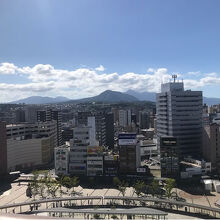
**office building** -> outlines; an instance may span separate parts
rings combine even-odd
[[[29,105],[24,107],[25,115],[25,122],[32,123],[38,122],[37,121],[37,112],[40,108],[39,106],[33,105]]]
[[[57,136],[58,146],[61,146],[63,144],[62,135],[62,119],[61,112],[58,110],[46,109],[48,110],[38,110],[36,113],[37,121],[40,122],[52,121],[53,120],[57,122]]]
[[[176,178],[180,177],[179,176],[179,151],[177,138],[173,137],[161,137],[160,140],[160,155],[161,161],[160,159],[161,167],[161,177]]]
[[[150,126],[150,116],[148,112],[146,112],[140,111],[139,114],[139,125],[140,129],[148,129]]]
[[[130,126],[132,121],[131,120],[131,110],[121,110],[123,109],[119,110],[119,126],[124,127]]]
[[[6,123],[4,122],[0,122],[0,176],[3,175],[5,175],[7,172],[7,144],[6,127]]]
[[[88,146],[87,149],[87,176],[98,176],[103,175],[103,151],[102,146]]]
[[[105,155],[103,159],[104,159],[104,169],[103,171],[105,176],[116,176],[118,175],[119,161],[119,155]]]
[[[82,125],[77,127],[73,129],[73,139],[70,140],[69,169],[69,173],[72,174],[76,174],[87,175],[87,162],[88,148],[89,146],[94,147],[98,146],[98,142],[96,139],[95,121],[95,117],[88,117],[87,122],[88,126]]]
[[[7,125],[6,129],[7,139],[7,166],[8,172],[12,171],[21,170],[33,169],[40,166],[45,165],[49,163],[53,160],[54,154],[54,148],[57,147],[57,137],[56,124],[55,120],[50,122],[43,122],[34,124],[28,123]]]
[[[66,175],[68,174],[69,158],[69,146],[65,145],[61,145],[63,146],[56,147],[54,152],[55,156],[54,154],[55,162],[55,174],[58,175]]]
[[[203,156],[206,161],[210,161],[212,165],[212,170],[217,173],[220,174],[220,125],[216,123],[212,123],[212,124],[204,126],[203,133]]]
[[[106,146],[107,146],[111,149],[115,148],[114,147],[114,114],[110,112],[105,114],[105,130],[106,144],[105,142]]]
[[[138,167],[140,167],[141,158],[140,153],[140,147],[137,143],[136,134],[130,133],[120,133],[118,137],[119,153],[120,163],[119,168],[119,172],[122,174],[135,174],[137,170]]]
[[[160,142],[160,138],[166,136],[170,136],[178,138],[179,156],[182,158],[188,155],[195,157],[201,156],[202,138],[202,92],[198,91],[184,90],[184,86],[183,82],[176,82],[175,80],[176,76],[174,76],[174,82],[165,83],[161,85],[161,93],[157,93],[157,104],[156,102],[157,110],[157,137],[158,145]]]
[[[21,109],[17,109],[15,112],[15,121],[16,123],[20,123],[25,122],[25,111]]]

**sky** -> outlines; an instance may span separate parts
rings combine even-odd
[[[160,92],[160,82],[168,82],[172,74],[177,74],[179,79],[184,81],[185,89],[202,90],[204,96],[220,98],[220,0],[214,0],[104,0],[15,0],[0,0],[0,102],[7,102],[34,95],[57,97],[55,96],[63,96],[74,99],[96,95],[108,89],[124,92],[130,89],[141,92]]]

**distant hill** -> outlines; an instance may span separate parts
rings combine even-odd
[[[150,101],[155,102],[156,100],[156,93],[146,92],[137,92],[133,90],[129,90],[125,93],[131,95],[135,97],[141,101]],[[203,103],[207,103],[205,104],[210,105],[220,104],[220,98],[213,98],[207,97],[203,97]]]
[[[125,93],[131,95],[135,97],[141,101],[150,101],[155,102],[156,100],[156,93],[150,92],[137,92],[133,90],[129,90]]]
[[[127,102],[131,102],[146,101],[155,102],[156,100],[156,93],[146,92],[137,92],[133,90],[128,90],[128,91],[124,93],[115,91],[107,90],[97,95],[92,97],[75,100],[71,100],[65,97],[59,96],[55,98],[49,97],[36,96],[32,96],[27,98],[11,102],[8,104],[19,104],[23,103],[28,104],[41,104],[60,103],[64,102],[67,103],[76,103],[93,102],[114,103]],[[220,104],[220,98],[213,98],[203,97],[203,103],[205,103],[208,105]]]
[[[220,98],[213,98],[203,97],[203,101],[204,105],[205,103],[210,106],[211,105],[220,104]]]
[[[82,99],[76,100],[71,100],[74,102],[98,102],[111,103],[128,102],[132,102],[139,101],[138,99],[128,94],[127,94],[120,92],[108,90],[105,91],[96,96]],[[70,100],[69,102],[71,102]]]
[[[65,97],[59,96],[55,98],[49,97],[36,96],[32,96],[30,97],[26,97],[28,98],[17,100],[18,101],[9,102],[12,104],[17,104],[21,103],[30,104],[44,104],[55,103],[68,101],[69,99]]]

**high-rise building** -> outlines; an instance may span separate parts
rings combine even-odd
[[[55,174],[58,175],[67,175],[68,173],[69,157],[69,150],[70,150],[68,146],[66,145],[61,145],[63,146],[56,147],[54,152],[55,164]]]
[[[119,153],[119,157],[120,161],[119,170],[121,174],[132,174],[136,173],[137,169],[140,165],[140,158],[141,160],[140,153],[140,147],[137,143],[136,134],[132,133],[120,133],[118,137]]]
[[[95,119],[95,117],[88,117],[88,123],[87,121],[88,126],[82,125],[77,127],[73,129],[73,139],[70,140],[70,151],[69,156],[70,154],[69,161],[69,173],[72,174],[78,174],[87,175],[87,163],[88,147],[94,147],[98,146],[98,142],[96,140]]]
[[[96,138],[99,142],[99,145],[104,146],[106,146],[106,126],[105,113],[103,112],[94,112],[96,113],[88,112],[78,112],[78,118],[77,116],[78,125],[83,125],[87,126],[88,124],[88,118],[91,117],[95,117],[95,123],[96,129],[95,127],[96,133]]]
[[[38,106],[32,105],[28,105],[27,107],[26,105],[24,109],[25,113],[25,122],[31,123],[35,123],[37,120],[37,111],[41,108]]]
[[[114,114],[110,112],[108,113],[106,113],[105,116],[105,128],[106,142],[106,146],[107,146],[112,149],[114,148]]]
[[[21,109],[17,109],[15,112],[15,122],[18,123],[25,122],[25,111]]]
[[[212,165],[212,170],[220,174],[220,125],[216,123],[213,123],[209,125],[205,125],[203,131],[203,156],[206,161],[210,161]]]
[[[174,82],[165,83],[161,85],[161,93],[157,94],[157,135],[158,145],[160,142],[160,137],[169,136],[176,137],[178,140],[178,144],[180,157],[188,156],[188,155],[197,157],[201,155],[202,137],[202,92],[198,91],[184,90],[184,86],[183,82],[176,82],[175,80],[176,76],[174,76]]]
[[[160,142],[160,151],[161,161],[160,159],[161,165],[161,177],[178,178],[179,174],[179,158],[178,145],[177,138],[173,137],[161,137]]]
[[[148,112],[146,112],[140,111],[139,114],[139,125],[140,129],[148,129],[150,126],[150,117]]]
[[[7,140],[6,127],[6,123],[4,122],[0,122],[0,176],[6,174],[7,172]]]
[[[119,110],[119,126],[124,127],[130,126],[132,121],[131,118],[131,110]]]
[[[42,122],[55,120],[57,123],[57,140],[58,146],[61,146],[63,144],[62,137],[62,119],[61,112],[58,110],[46,109],[48,110],[38,110],[36,113],[36,117],[38,122]]]

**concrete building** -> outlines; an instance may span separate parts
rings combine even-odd
[[[62,116],[60,111],[58,110],[46,109],[48,110],[38,110],[36,114],[37,120],[39,122],[53,121],[52,120],[56,121],[57,125],[57,140],[58,146],[61,146],[63,144],[62,137]]]
[[[20,123],[25,122],[25,111],[22,109],[17,109],[15,112],[15,121],[16,123]]]
[[[158,143],[160,143],[160,137],[170,136],[178,138],[179,154],[181,158],[188,155],[194,156],[198,157],[201,153],[202,143],[202,92],[198,91],[184,90],[184,86],[183,82],[176,82],[175,80],[176,76],[174,76],[174,82],[165,83],[161,85],[161,93],[157,94],[157,135]]]
[[[82,125],[77,127],[73,129],[73,139],[70,140],[70,144],[69,171],[70,174],[78,174],[87,175],[87,163],[88,147],[91,146],[98,146],[98,142],[96,139],[95,118],[96,117],[88,117],[87,120],[87,124],[90,126],[86,126]]]
[[[25,115],[25,122],[32,123],[38,122],[37,121],[37,112],[40,108],[39,106],[35,105],[28,105],[24,107]]]
[[[32,169],[37,167],[43,165],[47,164],[53,160],[54,153],[54,149],[57,145],[57,139],[56,124],[53,120],[52,122],[39,123],[33,124],[28,123],[13,125],[7,125],[6,129],[7,139],[7,162],[8,172],[12,171],[21,170]]]
[[[119,110],[119,126],[124,127],[126,127],[131,125],[131,110]]]
[[[61,145],[63,146],[56,147],[54,152],[55,164],[55,174],[58,175],[66,175],[68,174],[69,160],[69,153],[70,149],[69,146],[65,145]]]
[[[148,129],[150,126],[150,116],[148,112],[146,112],[140,111],[139,114],[139,125],[140,129]]]
[[[77,127],[73,129],[73,139],[70,140],[70,144],[69,163],[69,173],[71,174],[75,174],[86,175],[87,173],[87,169],[86,171],[87,165],[87,148],[89,145],[89,141],[90,135],[89,137],[90,128],[85,126],[81,126],[83,127]]]
[[[216,123],[213,123],[209,125],[205,125],[203,131],[203,149],[202,147],[203,156],[206,161],[210,161],[212,164],[212,170],[219,174],[220,174],[220,125]]]
[[[6,127],[6,123],[4,122],[0,122],[0,176],[6,174],[7,172],[7,144]]]
[[[112,149],[114,148],[114,114],[110,112],[108,113],[106,113],[105,116],[105,128],[106,142],[106,146],[107,146]]]
[[[119,163],[119,155],[105,155],[103,159],[104,159],[104,175],[107,176],[116,176],[118,175]]]
[[[101,146],[88,146],[87,149],[87,176],[96,176],[103,175],[103,150]]]
[[[173,137],[161,137],[160,140],[160,155],[161,173],[161,177],[175,178],[175,179],[179,177],[179,149],[178,142],[177,138]]]
[[[136,134],[132,133],[120,133],[118,137],[119,153],[120,163],[119,168],[119,172],[122,174],[135,174],[137,170],[138,166],[139,168],[141,164],[140,147],[137,143]]]

